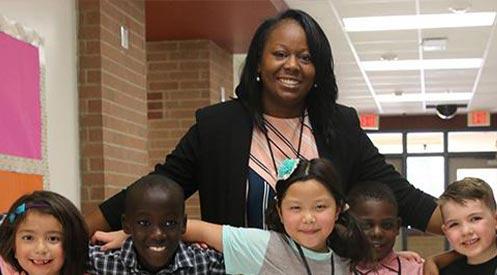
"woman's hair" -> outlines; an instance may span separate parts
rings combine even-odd
[[[280,180],[276,183],[276,198],[271,203],[266,212],[266,220],[269,229],[282,233],[286,233],[283,225],[278,214],[278,208],[281,208],[281,204],[290,186],[294,183],[313,179],[323,184],[334,198],[337,204],[337,211],[341,211],[335,226],[328,239],[328,245],[339,255],[351,259],[353,263],[371,259],[372,255],[368,240],[366,236],[360,228],[359,224],[354,217],[350,215],[349,211],[343,211],[346,206],[345,198],[343,194],[341,181],[334,167],[330,161],[326,159],[319,158],[308,161],[301,159],[298,165],[288,179]]]
[[[265,131],[265,124],[262,116],[263,112],[262,97],[263,88],[261,83],[256,81],[258,74],[258,68],[261,62],[264,48],[270,32],[281,22],[287,20],[292,20],[298,23],[305,31],[312,62],[315,68],[315,83],[308,94],[306,100],[306,105],[312,126],[314,131],[320,132],[325,136],[327,145],[329,145],[334,136],[334,126],[333,117],[334,106],[337,98],[338,90],[333,69],[333,59],[330,45],[324,32],[315,20],[309,15],[302,11],[289,9],[272,18],[267,19],[260,25],[251,41],[240,78],[240,82],[236,89],[236,95],[253,116],[256,126],[263,131]]]
[[[25,220],[28,212],[32,211],[36,211],[43,214],[51,215],[57,219],[62,226],[63,234],[62,246],[63,244],[64,262],[60,274],[65,275],[78,275],[82,274],[86,271],[86,267],[88,254],[88,245],[89,239],[87,226],[82,216],[77,208],[66,198],[56,193],[48,191],[37,191],[22,196],[14,202],[10,208],[6,218],[0,226],[0,254],[5,261],[13,266],[19,271],[23,270],[15,258],[15,237],[18,226]]]
[[[371,200],[376,201],[382,201],[387,203],[393,206],[397,214],[398,212],[398,204],[396,200],[395,196],[392,190],[386,185],[382,183],[373,181],[367,181],[356,184],[348,194],[347,199],[349,205],[352,210],[356,208],[358,204],[362,202]]]

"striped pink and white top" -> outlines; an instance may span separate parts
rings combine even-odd
[[[298,148],[301,128],[301,118],[280,118],[264,115],[268,132],[268,136],[277,166],[286,158],[295,158],[300,157],[306,159],[311,159],[319,157],[309,118],[307,114],[304,117],[304,124],[302,136],[302,142],[300,152],[297,152]],[[267,140],[265,134],[255,126],[252,135],[252,140],[250,154],[249,166],[267,182],[274,189],[276,183],[277,171],[275,171]]]
[[[265,217],[265,212],[270,202],[275,195],[275,188],[277,176],[271,155],[272,150],[277,167],[285,158],[295,158],[312,159],[318,157],[318,153],[310,122],[307,113],[304,117],[304,127],[302,128],[301,117],[295,118],[280,118],[264,115],[265,123],[268,130],[268,137],[259,129],[255,127],[252,133],[252,138],[249,163],[249,171],[247,180],[246,199],[246,227],[267,228]],[[299,153],[299,147],[301,132],[302,129],[302,140]],[[268,138],[271,145],[271,151],[268,144]]]

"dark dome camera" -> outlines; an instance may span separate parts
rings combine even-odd
[[[447,120],[453,118],[456,114],[458,107],[458,105],[454,104],[443,104],[441,105],[436,105],[436,107],[437,115],[442,119]]]

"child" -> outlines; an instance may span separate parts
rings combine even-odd
[[[420,262],[410,261],[396,254],[393,249],[401,225],[401,221],[398,215],[398,205],[392,190],[387,186],[378,182],[369,182],[356,185],[349,193],[348,198],[351,214],[355,216],[359,221],[363,230],[368,237],[373,248],[374,255],[372,262],[363,262],[357,265],[354,274],[368,274],[373,275],[394,274],[419,275],[423,274],[423,264]]]
[[[95,274],[224,274],[224,267],[222,255],[210,249],[205,250],[193,245],[187,245],[179,240],[186,229],[186,220],[183,190],[179,185],[170,179],[159,175],[148,175],[140,179],[129,187],[125,203],[125,209],[122,221],[124,232],[131,235],[124,243],[121,249],[107,252],[102,251],[100,246],[90,246],[90,273]]]
[[[446,237],[454,249],[465,257],[450,264],[441,270],[440,275],[476,274],[481,275],[494,275],[497,271],[497,246],[496,241],[497,219],[496,204],[491,187],[484,181],[480,179],[468,177],[449,185],[438,201],[442,215],[443,221],[442,229]]]
[[[272,231],[250,228],[237,228],[226,225],[219,225],[198,221],[190,221],[184,239],[191,241],[202,241],[224,253],[226,272],[231,274],[349,274],[349,262],[340,256],[360,260],[369,255],[367,238],[362,233],[358,225],[348,213],[344,211],[345,203],[337,173],[330,162],[324,159],[315,159],[310,161],[294,159],[286,159],[279,169],[275,202],[267,216],[268,226]]]
[[[16,200],[10,208],[6,218],[0,226],[0,263],[2,275],[17,274],[45,274],[80,275],[85,273],[88,253],[88,231],[85,223],[79,211],[69,200],[58,194],[48,191],[35,191]]]

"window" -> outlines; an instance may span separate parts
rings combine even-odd
[[[429,132],[425,133],[407,133],[407,153],[443,153],[444,149],[443,133],[439,132]]]
[[[481,179],[488,183],[492,188],[494,193],[494,197],[496,197],[497,193],[497,168],[480,168],[474,169],[466,168],[464,169],[458,169],[457,172],[457,180],[461,180],[465,177],[476,177]]]
[[[408,181],[416,187],[431,195],[435,197],[439,197],[443,193],[445,185],[444,183],[445,181],[444,156],[435,156],[425,157],[415,156],[411,156],[407,158],[407,177]]]
[[[402,133],[368,133],[369,137],[373,143],[378,149],[380,153],[385,154],[403,154],[403,140]]]
[[[448,132],[448,152],[493,152],[497,151],[497,131],[481,131],[479,132]]]

